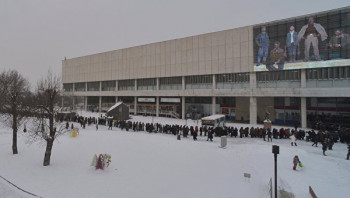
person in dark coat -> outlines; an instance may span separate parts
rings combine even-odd
[[[109,129],[112,130],[112,124],[113,124],[112,120],[109,120],[109,121],[108,125],[109,123],[108,131]]]
[[[233,136],[236,138],[238,134],[238,129],[235,127],[233,131]]]
[[[326,138],[322,143],[322,145],[323,155],[326,156],[325,152],[326,152],[328,146]]]
[[[196,141],[197,139],[197,131],[193,131],[193,140]]]
[[[268,143],[269,141],[270,139],[272,143],[272,134],[271,129],[268,129],[267,136],[268,134]]]
[[[244,133],[243,127],[241,127],[239,131],[240,135],[240,139],[241,138],[243,137],[243,133]]]
[[[314,135],[313,139],[313,143],[312,146],[314,146],[314,144],[317,148],[318,140],[318,135]]]
[[[266,138],[266,129],[264,128],[262,132],[263,140],[266,141],[265,136]]]
[[[348,144],[348,149],[347,158],[345,159],[349,160],[350,154],[350,144]]]
[[[332,136],[329,137],[328,147],[329,151],[330,149],[331,151],[334,144],[334,141]]]
[[[211,127],[208,131],[208,135],[207,142],[208,140],[213,141],[213,131]]]

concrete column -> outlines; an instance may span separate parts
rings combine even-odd
[[[85,82],[85,91],[88,91],[87,86],[87,82]]]
[[[216,88],[216,76],[214,73],[212,76],[213,80],[212,85],[213,86],[212,89],[215,90]]]
[[[250,97],[250,103],[249,107],[250,113],[249,115],[250,119],[250,124],[257,124],[257,98],[255,97]]]
[[[134,99],[134,115],[137,115],[137,96],[135,96]]]
[[[183,95],[182,100],[182,119],[185,119],[185,98]]]
[[[63,109],[64,105],[64,93],[62,96],[61,102],[61,106]]]
[[[159,101],[160,99],[158,95],[156,98],[156,117],[159,117]]]
[[[87,103],[88,99],[87,101],[87,96],[84,96],[84,110],[87,111]]]
[[[137,79],[135,79],[135,92],[137,89]]]
[[[301,97],[301,108],[300,106],[301,114],[301,128],[306,128],[307,126],[307,112],[306,103],[306,99],[305,97]]]
[[[184,91],[186,89],[185,84],[185,78],[186,77],[182,76],[182,90]]]
[[[73,83],[73,89],[72,92],[74,96],[75,88],[75,83]]]
[[[249,76],[250,78],[249,77],[250,82],[249,80],[251,92],[253,88],[254,89],[255,89],[257,85],[256,84],[256,73],[254,72],[250,72]]]
[[[99,113],[101,113],[102,105],[102,98],[103,97],[99,96]]]
[[[115,87],[115,91],[118,91],[118,80],[116,80]]]
[[[303,69],[299,72],[301,72],[300,76],[301,74],[301,88],[306,88],[306,70],[304,69]]]
[[[214,95],[212,98],[212,115],[216,114],[216,98]]]
[[[118,100],[118,96],[115,96],[115,101],[117,104]]]
[[[76,103],[76,98],[73,94],[72,97],[73,108],[76,109],[75,105]]]
[[[159,78],[156,78],[156,90],[159,90]]]
[[[99,90],[101,93],[102,89],[102,81],[99,81]]]

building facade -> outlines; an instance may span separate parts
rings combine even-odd
[[[267,111],[271,120],[278,124],[291,124],[300,123],[301,127],[306,127],[318,118],[333,119],[337,122],[342,122],[350,117],[350,50],[345,46],[347,41],[337,39],[335,31],[340,30],[345,35],[350,32],[350,7],[266,23],[160,42],[86,56],[62,60],[62,75],[65,105],[72,103],[74,108],[98,111],[105,111],[118,101],[122,101],[130,107],[130,113],[172,117],[197,119],[203,116],[219,113],[227,115],[227,119],[254,124],[264,121]],[[309,21],[310,17],[314,18],[315,22],[323,27],[328,37],[323,41],[323,35],[317,35],[318,42],[316,47],[314,40],[310,49],[306,50],[310,34],[307,30],[298,41],[296,52],[296,61],[289,60],[290,51],[286,39],[291,25],[299,32]],[[268,54],[261,53],[259,36],[264,26],[267,30],[269,38],[266,50]],[[283,55],[277,61],[273,60],[275,51]],[[332,42],[342,43],[341,48],[332,47]],[[307,50],[310,54],[310,60],[305,60]],[[283,51],[275,50],[277,43]],[[315,50],[319,48],[319,59]],[[261,65],[257,64],[260,55]],[[318,27],[316,33],[321,32]]]

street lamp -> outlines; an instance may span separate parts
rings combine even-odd
[[[279,146],[275,145],[273,145],[272,148],[272,152],[274,155],[274,161],[275,177],[275,198],[277,198],[277,154],[279,154]]]

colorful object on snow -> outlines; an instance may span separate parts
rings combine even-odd
[[[301,167],[302,169],[303,165],[300,161],[299,163],[299,167]]]
[[[109,167],[111,160],[111,155],[109,154],[99,154],[98,158],[96,154],[95,154],[92,161],[91,166],[93,166],[97,169],[102,169],[102,170],[107,167]]]
[[[78,136],[79,132],[79,128],[75,128],[72,130],[71,137],[73,137],[73,138]]]
[[[103,157],[100,153],[100,155],[97,162],[96,167],[96,169],[102,169],[103,170],[104,169],[103,162]]]

